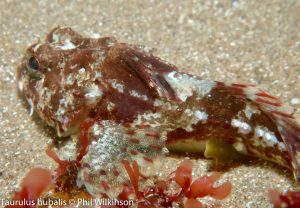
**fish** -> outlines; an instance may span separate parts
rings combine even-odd
[[[240,160],[246,156],[261,158],[291,169],[296,181],[300,180],[300,127],[293,115],[278,98],[250,84],[229,83],[202,79],[198,76],[178,71],[177,67],[155,56],[145,47],[119,42],[113,37],[92,38],[84,37],[68,27],[57,27],[50,32],[43,41],[39,41],[28,48],[24,59],[17,69],[17,79],[19,92],[24,96],[30,107],[30,114],[36,113],[44,122],[56,129],[58,137],[74,137],[70,146],[74,149],[73,156],[79,165],[75,180],[78,187],[85,187],[91,195],[98,196],[104,193],[110,196],[115,196],[122,191],[122,185],[130,180],[127,174],[129,163],[135,162],[139,167],[141,173],[145,178],[156,175],[164,166],[164,160],[171,152],[200,154],[220,162]],[[58,153],[60,157],[65,157],[66,148]],[[143,184],[149,183],[145,179]]]

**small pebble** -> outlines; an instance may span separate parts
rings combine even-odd
[[[292,98],[290,102],[292,105],[298,105],[300,102],[298,98]]]

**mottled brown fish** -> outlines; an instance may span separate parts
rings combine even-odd
[[[300,173],[300,126],[296,123],[292,114],[286,112],[278,99],[251,85],[233,84],[200,79],[199,77],[177,71],[176,67],[165,62],[136,46],[120,42],[110,37],[95,39],[83,37],[69,28],[57,27],[49,34],[44,42],[39,42],[28,48],[26,58],[18,69],[17,76],[19,89],[25,96],[31,107],[31,112],[35,112],[49,125],[55,127],[59,136],[85,135],[89,142],[86,152],[79,152],[71,141],[65,149],[74,149],[73,158],[80,156],[80,167],[77,178],[77,187],[84,186],[91,195],[97,196],[102,193],[110,194],[111,187],[117,187],[129,180],[123,165],[124,161],[137,161],[143,175],[155,175],[162,166],[164,156],[170,151],[180,152],[201,153],[207,157],[223,161],[238,159],[243,155],[253,156],[272,161],[293,170],[295,178],[299,181]],[[60,152],[60,157],[65,157],[66,153]]]

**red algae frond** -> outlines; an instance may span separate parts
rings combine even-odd
[[[296,208],[300,207],[300,191],[287,191],[286,193],[280,194],[280,192],[276,190],[270,190],[269,193],[270,200],[275,208],[283,208],[281,207],[288,208]]]
[[[48,189],[53,185],[51,174],[48,170],[41,168],[33,168],[33,169],[29,171],[29,172],[23,180],[20,191],[15,193],[13,197],[12,198],[13,203],[14,201],[14,205],[10,205],[5,208],[29,208],[36,207],[37,201],[38,199],[42,194],[44,192]]]
[[[196,199],[208,196],[217,199],[222,199],[226,198],[230,194],[232,187],[230,182],[226,182],[221,185],[217,187],[213,187],[214,182],[218,180],[221,176],[221,174],[216,172],[209,176],[205,175],[193,181],[192,178],[192,162],[189,160],[184,160],[178,167],[175,171],[175,176],[166,181],[162,180],[154,181],[154,186],[146,189],[148,190],[140,190],[139,187],[140,173],[136,161],[134,161],[131,167],[128,161],[124,161],[123,164],[130,178],[131,183],[134,190],[139,208],[159,207],[163,206],[164,207],[172,206],[172,204],[176,203],[181,205],[187,208],[199,208],[203,207],[202,203]],[[172,195],[166,193],[172,182],[175,181],[180,188],[176,194]],[[128,191],[128,195],[124,194],[124,192],[122,198],[128,198],[128,196],[132,192]],[[124,189],[126,186],[128,189],[128,185],[124,185]]]

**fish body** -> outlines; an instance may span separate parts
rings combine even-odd
[[[238,154],[253,156],[272,161],[293,170],[296,179],[299,180],[300,172],[299,166],[300,160],[300,126],[295,122],[292,114],[286,112],[278,99],[252,85],[234,84],[200,79],[199,77],[178,71],[176,67],[163,61],[137,46],[119,42],[115,39],[110,37],[95,39],[83,37],[69,28],[57,28],[51,31],[44,42],[39,42],[28,48],[26,57],[17,72],[19,90],[24,95],[31,107],[46,123],[55,128],[59,136],[63,137],[85,133],[89,142],[87,150],[81,160],[82,167],[78,172],[77,182],[78,186],[84,185],[90,194],[95,196],[108,191],[113,185],[117,187],[127,181],[128,177],[123,167],[124,161],[138,161],[143,175],[154,175],[156,169],[162,166],[163,159],[169,151],[180,152],[200,153],[218,160],[239,158]],[[80,128],[84,123],[89,123],[88,128]]]

